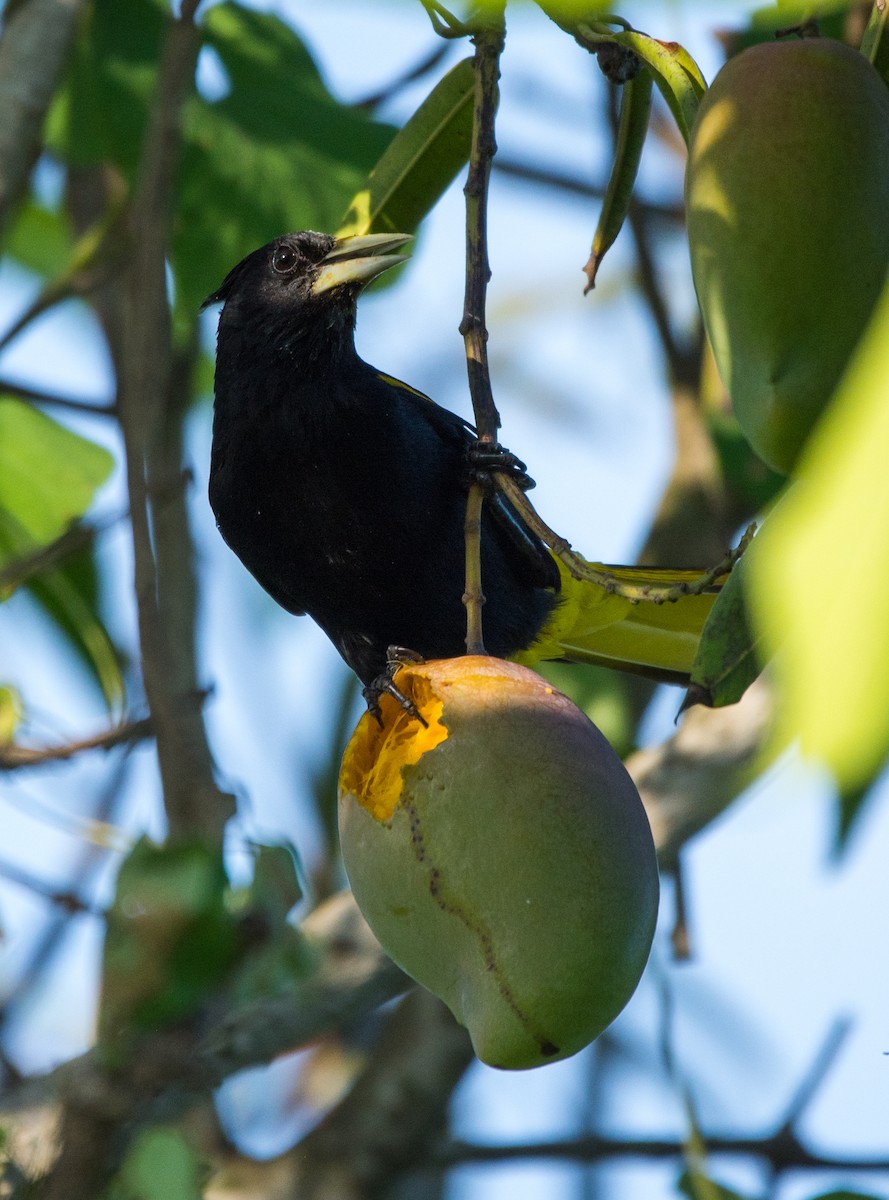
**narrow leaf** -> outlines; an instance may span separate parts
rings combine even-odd
[[[472,133],[474,76],[471,58],[457,64],[436,86],[391,143],[371,173],[365,185],[354,197],[338,233],[342,236],[375,232],[413,232],[468,160]]]
[[[682,46],[675,42],[664,42],[637,31],[628,30],[613,34],[614,41],[634,51],[651,70],[655,81],[676,121],[684,140],[688,143],[700,100],[707,87],[700,70],[692,57]]]
[[[860,50],[874,66],[885,81],[889,84],[889,7],[884,0],[875,0],[861,43]]]
[[[753,628],[749,618],[745,590],[749,566],[746,554],[732,571],[716,600],[704,626],[692,669],[687,703],[702,703],[710,707],[720,707],[737,702],[761,671],[765,648],[763,636]]]
[[[598,269],[604,256],[615,240],[627,215],[637,175],[650,118],[653,77],[649,69],[643,68],[636,76],[622,85],[621,105],[614,160],[589,258],[584,270],[588,278],[585,294],[594,287]]]

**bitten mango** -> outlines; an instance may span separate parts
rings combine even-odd
[[[806,438],[830,399],[873,311],[889,266],[889,89],[865,56],[836,40],[815,38],[755,45],[729,60],[705,93],[692,132],[686,178],[686,205],[693,277],[710,344],[742,431],[764,462],[786,474],[791,472]]]
[[[365,713],[345,751],[340,778],[340,834],[345,866],[357,903],[385,950],[407,973],[443,999],[470,1034],[478,1057],[493,1066],[516,1069],[538,1066],[576,1053],[603,1031],[630,999],[647,962],[658,910],[658,870],[649,824],[636,788],[609,742],[575,705],[529,669],[494,658],[470,657],[402,666],[395,681],[428,722],[426,728],[388,696],[381,697],[382,725]]]

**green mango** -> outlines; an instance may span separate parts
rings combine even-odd
[[[403,666],[395,681],[427,721],[426,728],[388,696],[381,697],[382,725],[367,713],[361,720],[344,755],[339,791],[341,847],[354,897],[384,949],[407,973],[442,999],[470,1033],[477,1056],[490,1065],[513,1070],[534,1067],[575,1054],[602,1032],[628,1002],[646,965],[657,917],[659,880],[652,836],[638,792],[608,741],[573,703],[529,669],[494,658],[469,657]]]
[[[741,428],[760,458],[780,472],[790,473],[811,430],[828,403],[869,319],[889,269],[889,90],[872,65],[859,52],[831,39],[798,39],[755,45],[728,61],[704,96],[692,131],[686,177],[686,206],[693,278],[710,343]]]

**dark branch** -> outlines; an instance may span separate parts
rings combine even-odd
[[[607,185],[594,183],[552,169],[511,159],[498,154],[493,167],[496,173],[584,198],[603,199]],[[684,226],[685,218],[684,206],[680,204],[663,204],[638,198],[634,203],[647,217],[678,226]]]
[[[65,762],[84,752],[99,749],[106,751],[121,745],[127,745],[153,736],[153,724],[150,716],[117,726],[87,738],[46,747],[26,747],[14,744],[0,746],[0,771],[9,771],[42,766],[53,763]]]
[[[5,379],[0,379],[0,392],[31,403],[41,404],[98,416],[116,416],[116,404],[111,404],[80,400],[33,388]]]
[[[54,887],[38,877],[14,864],[0,861],[0,874],[4,879],[48,900],[62,908],[68,913],[92,913],[99,916],[99,912],[72,892]]]
[[[182,468],[182,421],[189,394],[191,370],[198,351],[196,323],[189,343],[174,352],[166,279],[175,176],[180,150],[180,109],[193,85],[199,38],[192,17],[198,2],[188,0],[179,19],[172,22],[164,50],[131,213],[131,250],[123,282],[122,321],[116,355],[120,373],[119,406],[125,445],[135,564],[135,581],[144,682],[155,730],[165,805],[172,835],[220,840],[232,802],[217,789],[197,695],[194,658],[195,581],[184,495],[188,479]]]
[[[402,90],[435,68],[449,52],[449,48],[446,42],[434,47],[435,48],[414,66],[395,78],[384,87],[357,102],[355,107],[367,110],[372,110],[389,101],[399,94]]]
[[[597,1163],[607,1160],[685,1158],[688,1146],[683,1139],[627,1139],[590,1135],[581,1138],[556,1142],[542,1142],[517,1145],[479,1145],[466,1142],[454,1142],[432,1156],[431,1166],[443,1169],[462,1164],[540,1159],[555,1159],[574,1162]],[[708,1155],[744,1155],[764,1160],[777,1172],[798,1169],[818,1169],[844,1171],[889,1171],[889,1159],[834,1157],[812,1153],[795,1137],[776,1134],[762,1138],[703,1135]]]

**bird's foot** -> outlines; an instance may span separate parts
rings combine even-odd
[[[523,491],[531,490],[535,485],[535,481],[528,475],[525,463],[500,443],[477,440],[468,447],[466,454],[469,482],[489,484],[491,475],[497,473],[508,473]]]
[[[398,646],[388,646],[387,651],[387,661],[386,670],[375,678],[371,683],[363,688],[362,692],[368,710],[382,727],[383,722],[379,699],[382,694],[388,694],[412,717],[418,720],[424,727],[428,728],[428,723],[410,698],[403,693],[394,682],[394,677],[401,666],[410,663],[423,663],[423,657],[410,649]]]

